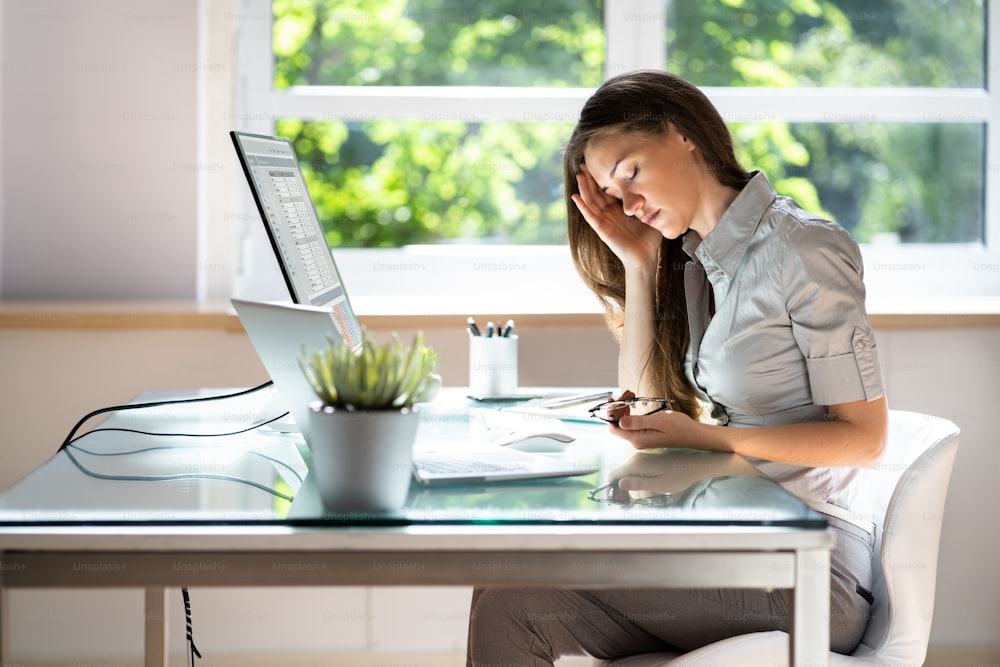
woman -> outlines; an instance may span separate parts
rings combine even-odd
[[[619,385],[632,394],[676,399],[679,409],[648,415],[625,414],[610,430],[637,448],[678,447],[741,453],[767,474],[827,516],[838,536],[831,567],[831,649],[848,654],[856,647],[866,627],[870,603],[872,534],[858,469],[875,465],[885,444],[888,411],[871,328],[866,314],[859,247],[845,230],[798,207],[793,200],[777,195],[761,172],[746,172],[737,161],[727,126],[706,96],[684,79],[659,71],[638,71],[607,80],[586,103],[564,155],[570,249],[581,276],[604,304],[610,325],[620,342]],[[674,647],[688,651],[723,638],[754,631],[788,629],[789,591],[701,590],[562,591],[477,589],[473,595],[467,664],[551,665],[559,656],[588,654],[605,659]]]

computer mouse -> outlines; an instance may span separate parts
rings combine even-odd
[[[535,453],[562,452],[566,450],[567,446],[575,440],[574,436],[564,433],[554,433],[532,433],[509,438],[499,444],[516,450]]]

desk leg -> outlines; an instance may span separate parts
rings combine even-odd
[[[0,665],[8,665],[12,664],[10,657],[10,647],[8,630],[9,616],[9,607],[8,588],[0,582]]]
[[[796,584],[793,594],[791,621],[790,664],[797,665],[819,666],[829,664],[830,557],[830,551],[825,549],[797,551],[796,566]]]
[[[144,642],[145,650],[144,667],[166,667],[168,663],[168,628],[169,618],[168,614],[169,604],[166,595],[166,589],[161,587],[150,587],[145,589]]]

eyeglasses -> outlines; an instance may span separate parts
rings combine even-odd
[[[618,485],[618,480],[613,480],[589,491],[588,499],[595,502],[629,506],[639,505],[653,507],[662,507],[670,505],[674,502],[674,496],[670,493],[656,493],[642,492],[634,493],[620,489]]]
[[[591,416],[616,425],[618,420],[625,415],[627,410],[629,414],[642,416],[656,413],[668,409],[674,409],[677,403],[675,399],[649,398],[637,398],[613,400],[602,403],[593,407],[588,410]]]

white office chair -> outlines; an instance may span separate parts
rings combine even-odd
[[[913,412],[890,411],[888,446],[873,475],[878,489],[878,510],[883,510],[884,519],[876,532],[873,592],[876,600],[862,641],[851,657],[830,652],[830,665],[844,667],[868,665],[921,665],[926,657],[934,604],[937,566],[942,516],[948,484],[959,441],[959,428],[950,421]],[[787,664],[789,636],[784,632],[772,631],[742,635],[717,642],[685,654],[671,653],[645,654],[594,663],[605,667],[694,667],[698,665],[773,666]]]

